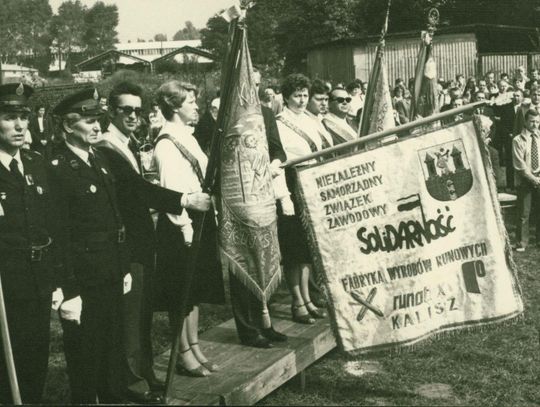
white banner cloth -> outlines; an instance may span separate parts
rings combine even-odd
[[[303,218],[307,229],[316,269],[324,281],[331,303],[331,319],[340,347],[350,354],[412,344],[441,332],[484,325],[513,318],[523,312],[523,305],[499,208],[488,162],[472,121],[468,121],[407,139],[375,150],[358,153],[298,169],[299,195],[304,209]]]

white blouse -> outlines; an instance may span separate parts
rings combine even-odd
[[[279,120],[280,117],[283,117],[300,129],[311,139],[316,146],[318,151],[322,149],[322,142],[319,128],[319,124],[304,112],[298,114],[286,107],[277,117],[277,124],[282,144],[288,160],[304,156],[312,153],[310,146],[305,139],[292,129]],[[315,161],[312,160],[303,164],[310,164]]]
[[[154,152],[154,161],[160,177],[160,185],[164,187],[178,192],[185,193],[202,192],[202,187],[196,173],[191,164],[178,149],[173,142],[167,139],[161,139],[156,145]],[[159,134],[168,134],[180,142],[197,160],[204,177],[208,162],[208,158],[202,150],[193,135],[194,128],[180,123],[174,123],[166,121]],[[192,223],[187,211],[182,211],[182,215],[167,214],[171,222],[176,225],[181,227]]]

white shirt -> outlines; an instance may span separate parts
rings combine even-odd
[[[159,173],[161,186],[178,192],[185,193],[202,192],[202,187],[196,173],[191,164],[178,149],[173,142],[167,139],[159,140],[154,150],[154,161]],[[201,149],[198,142],[193,135],[194,128],[180,123],[174,123],[166,121],[159,134],[168,134],[174,138],[182,145],[198,160],[203,176],[205,174],[208,161],[207,157]],[[181,227],[192,223],[186,210],[180,215],[167,214],[171,222],[176,225]]]
[[[92,149],[90,147],[88,151],[87,151],[72,145],[68,142],[65,142],[66,146],[84,162],[89,166],[91,166],[91,165],[89,161],[89,153],[92,151],[92,154],[93,153]]]
[[[133,154],[129,148],[129,144],[130,138],[122,133],[115,125],[111,123],[109,127],[107,132],[103,134],[103,139],[107,141],[111,144],[124,155],[124,156],[128,158],[130,163],[135,171],[139,174],[140,173],[136,157]]]
[[[2,150],[0,150],[0,161],[3,166],[9,171],[11,172],[10,167],[10,165],[13,159],[16,159],[18,164],[19,171],[24,175],[24,168],[22,162],[21,156],[19,150],[17,150],[16,154],[13,156]]]
[[[319,152],[322,148],[322,144],[318,121],[314,120],[304,112],[298,114],[286,107],[278,116],[276,120],[283,148],[286,154],[287,160],[298,158],[312,153],[309,143],[295,131],[280,121],[279,118],[283,117],[300,129],[311,139],[316,146]],[[313,160],[301,164],[305,165],[313,163]]]
[[[43,121],[44,119],[43,117],[39,117],[38,115],[37,119],[39,127],[40,132],[43,133],[44,129]]]

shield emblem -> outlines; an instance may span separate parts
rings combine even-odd
[[[456,200],[466,194],[471,190],[473,183],[473,178],[472,173],[463,142],[458,139],[453,141],[437,145],[418,151],[427,190],[434,199],[441,201],[451,201]]]

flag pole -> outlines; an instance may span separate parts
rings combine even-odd
[[[0,278],[0,323],[1,337],[3,346],[4,356],[6,363],[7,371],[11,392],[14,405],[22,405],[22,402],[19,389],[15,366],[10,337],[9,332],[2,285]]]
[[[468,112],[487,104],[487,101],[479,101],[437,114],[398,126],[393,128],[375,133],[331,147],[295,159],[289,160],[282,164],[281,167],[284,168],[296,165],[303,162],[315,159],[348,149],[371,141],[410,130],[418,127],[427,125],[437,121],[446,119],[456,115]]]
[[[224,67],[224,74],[222,80],[222,99],[215,128],[212,135],[208,163],[202,190],[208,193],[215,189],[217,172],[219,167],[222,135],[228,120],[227,109],[231,102],[234,79],[239,60],[238,56],[244,33],[244,29],[240,26],[238,18],[230,22],[230,47]],[[175,372],[184,320],[196,267],[206,212],[202,212],[193,222],[194,235],[191,250],[191,259],[186,276],[186,280],[181,293],[180,315],[177,326],[172,328],[175,335],[173,339],[169,358],[164,395],[165,403],[169,404]]]
[[[374,62],[373,68],[370,75],[368,83],[368,88],[362,111],[360,122],[358,129],[358,137],[366,136],[369,132],[371,115],[372,111],[366,111],[373,108],[373,100],[375,97],[376,88],[375,84],[380,74],[382,53],[385,46],[385,39],[388,28],[389,16],[391,4],[391,0],[388,0],[386,14],[379,41],[376,51],[376,56]]]

